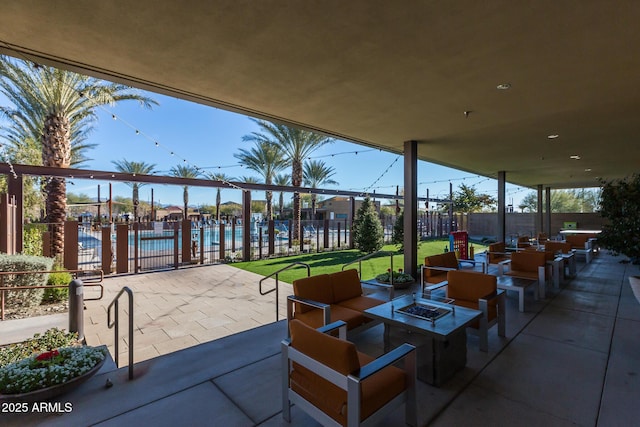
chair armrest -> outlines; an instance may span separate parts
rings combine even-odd
[[[505,292],[504,290],[500,289],[497,290],[492,292],[480,298],[479,297],[479,301],[489,301],[500,298]]]
[[[361,381],[369,377],[379,371],[405,357],[416,350],[415,346],[406,343],[379,357],[371,362],[360,368],[360,370],[350,375],[358,381]]]
[[[423,295],[425,295],[430,296],[432,291],[434,291],[442,288],[448,286],[448,281],[444,280],[446,281],[439,282],[439,283],[428,286],[424,286],[422,290]]]
[[[345,321],[340,320],[333,322],[316,329],[323,333],[329,333],[337,329],[338,331],[338,337],[343,340],[346,340],[346,333],[347,325]]]
[[[364,280],[366,281],[361,281],[361,284],[365,284],[368,286],[376,286],[388,291],[389,293],[389,300],[392,300],[394,297],[394,289],[395,289],[393,285],[384,283],[377,282],[376,280]]]
[[[454,271],[458,269],[454,268],[447,267],[429,266],[422,266],[421,269],[423,271],[427,269],[432,270],[447,272],[450,271]]]
[[[330,324],[330,305],[311,300],[300,298],[294,295],[288,295],[287,298],[287,319],[289,320],[293,319],[293,309],[294,303],[298,303],[312,307],[323,311],[323,324],[325,325]],[[287,327],[287,331],[289,334],[289,330]]]
[[[287,297],[288,301],[294,302],[309,306],[314,308],[321,309],[330,308],[330,305],[312,300],[308,299],[301,298],[294,295],[290,295]]]

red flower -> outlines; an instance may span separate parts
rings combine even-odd
[[[51,351],[45,352],[41,354],[36,357],[36,360],[41,361],[51,360],[53,358],[59,355],[59,353],[57,350],[53,350]]]

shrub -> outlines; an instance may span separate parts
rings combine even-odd
[[[384,231],[374,205],[367,196],[358,210],[354,219],[352,228],[354,244],[362,251],[366,253],[372,253],[381,249],[384,242]]]
[[[24,228],[23,243],[23,249],[22,253],[25,255],[41,256],[43,253],[43,242],[42,238],[43,234],[47,229],[47,226],[44,224],[25,224]]]
[[[30,356],[34,353],[38,353],[62,347],[78,344],[78,338],[77,333],[71,333],[55,328],[47,330],[43,335],[36,333],[33,337],[24,342],[11,345],[7,347],[0,347],[0,368],[10,363],[17,362]]]
[[[63,285],[67,287],[61,288],[45,289],[42,301],[43,303],[52,302],[59,302],[67,300],[68,298],[68,285],[73,279],[72,275],[65,271],[58,271],[60,272],[50,273],[47,283],[47,286],[59,286]],[[57,266],[53,270],[63,270],[61,267]]]
[[[39,256],[21,255],[23,254],[14,255],[0,254],[0,271],[7,272],[30,271],[50,271],[53,265],[53,259]],[[7,291],[5,302],[7,308],[31,308],[40,305],[44,293],[44,289],[27,289],[29,290]],[[9,287],[34,286],[44,286],[47,282],[49,273],[31,273],[29,274],[3,275],[3,285]]]

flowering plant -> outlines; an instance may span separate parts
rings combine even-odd
[[[410,283],[414,281],[413,277],[410,274],[404,273],[401,267],[397,272],[395,271],[392,272],[391,269],[387,269],[387,272],[376,276],[376,281],[383,283],[390,283],[390,278],[392,276],[394,284],[405,284]]]
[[[106,351],[105,347],[97,348],[86,346],[79,347],[67,347],[36,354],[0,368],[0,394],[14,394],[25,393],[65,383],[89,371],[106,358]]]

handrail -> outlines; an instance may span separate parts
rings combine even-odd
[[[375,256],[384,255],[390,255],[390,273],[389,275],[390,285],[394,286],[393,277],[393,273],[394,269],[393,264],[393,259],[394,253],[389,251],[378,251],[373,253],[368,254],[347,263],[342,266],[342,272],[348,266],[357,262],[358,264],[358,271],[360,279],[362,280],[362,261],[371,258]]]
[[[119,292],[107,308],[108,319],[107,320],[107,325],[109,329],[114,328],[115,342],[114,341],[115,360],[116,366],[119,367],[119,332],[118,301],[121,295],[125,292],[128,294],[129,300],[129,309],[128,313],[129,317],[129,340],[128,344],[129,350],[128,376],[131,381],[133,378],[133,366],[134,364],[133,359],[134,337],[133,335],[134,331],[134,314],[133,293],[129,287],[125,286]],[[111,321],[111,308],[115,306],[114,322]]]
[[[259,289],[260,295],[266,295],[274,291],[276,292],[276,323],[279,319],[279,280],[278,275],[282,272],[298,266],[302,266],[306,267],[307,271],[307,277],[311,276],[310,275],[310,268],[309,264],[304,263],[300,262],[294,262],[274,272],[269,275],[262,278],[259,282]],[[262,286],[263,281],[272,277],[275,276],[276,283],[274,288],[267,291],[263,291]]]
[[[86,279],[86,284],[83,286],[96,286],[100,287],[100,296],[96,298],[84,299],[84,301],[101,300],[104,294],[104,288],[102,284],[104,277],[104,272],[98,268],[93,270],[69,270],[29,271],[4,271],[0,272],[0,320],[5,320],[5,292],[13,290],[46,289],[68,288],[70,285],[43,285],[21,286],[4,286],[4,276],[9,275],[62,273],[70,273],[76,279],[79,277],[78,273],[95,272],[100,272],[99,278],[95,277],[90,277]]]

